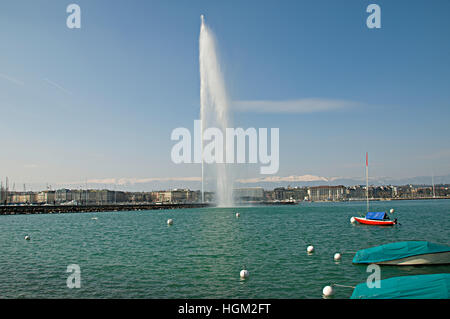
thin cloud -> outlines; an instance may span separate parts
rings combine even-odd
[[[56,88],[69,95],[72,95],[72,92],[71,92],[60,85],[46,78],[44,78],[43,81],[47,82],[47,83]]]
[[[254,178],[244,179],[238,179],[237,181],[244,184],[249,183],[257,183],[266,182],[270,183],[289,182],[315,182],[319,181],[328,182],[328,179],[324,177],[320,176],[310,175],[300,175],[302,176],[294,175],[290,175],[292,176],[287,176],[283,177],[279,176],[270,176]]]
[[[430,160],[434,160],[439,159],[446,158],[450,157],[450,149],[442,149],[438,151],[433,153],[425,154],[418,157],[421,159]]]
[[[289,183],[302,182],[320,182],[327,183],[337,182],[341,183],[346,180],[357,182],[366,180],[360,177],[338,176],[332,177],[327,177],[312,175],[306,174],[308,175],[275,176],[259,177],[254,178],[242,179],[238,179],[237,181],[242,184],[272,183],[291,182]],[[390,178],[381,176],[376,177],[374,176],[369,179],[370,183],[379,182],[386,183]]]
[[[17,85],[23,86],[24,84],[25,83],[21,81],[11,77],[4,74],[1,74],[0,72],[0,78],[2,78]]]
[[[94,179],[90,179],[86,181],[82,182],[75,182],[63,183],[68,185],[83,184],[87,183],[90,184],[100,184],[123,185],[128,185],[141,184],[153,182],[161,182],[176,181],[197,182],[201,182],[201,177],[156,177],[152,178],[114,178]]]
[[[234,111],[245,112],[272,113],[309,113],[331,111],[347,108],[360,106],[363,104],[358,102],[345,100],[335,99],[307,98],[305,99],[287,100],[283,101],[263,100],[236,101],[232,104]]]

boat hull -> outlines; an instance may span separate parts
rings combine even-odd
[[[443,252],[439,253],[435,253],[419,255],[412,256],[399,259],[379,262],[375,264],[384,265],[406,266],[421,265],[439,265],[450,264],[450,252]]]
[[[373,220],[360,217],[354,217],[357,222],[361,224],[371,225],[386,226],[391,226],[395,225],[395,222],[390,220]]]

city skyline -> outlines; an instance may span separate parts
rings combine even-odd
[[[278,187],[271,189],[259,187],[233,188],[232,195],[235,203],[246,203],[257,202],[267,204],[276,204],[281,201],[290,204],[303,201],[347,201],[381,200],[434,199],[448,199],[450,195],[450,184],[444,185],[424,185],[370,186],[360,185],[348,186],[338,185],[334,186],[328,185],[300,187]],[[36,192],[30,191],[10,191],[6,188],[0,186],[0,202],[6,210],[8,205],[19,206],[48,204],[53,205],[76,206],[90,204],[99,205],[125,203],[143,203],[150,204],[167,203],[174,204],[197,203],[210,203],[218,205],[217,192],[205,192],[205,198],[200,190],[183,189],[161,190],[146,192],[132,192],[103,189],[68,189],[44,190]]]
[[[193,177],[179,181],[174,185],[174,181],[170,179],[152,179],[132,180],[124,179],[118,180],[114,183],[109,180],[90,180],[82,182],[59,184],[41,183],[33,184],[21,183],[8,179],[8,190],[14,192],[56,190],[60,189],[83,190],[104,190],[134,192],[149,192],[166,190],[187,189],[201,191],[201,177]],[[262,188],[266,190],[287,187],[302,187],[329,186],[343,186],[348,187],[365,185],[365,179],[337,177],[331,178],[328,180],[324,177],[307,175],[303,176],[291,176],[279,178],[259,178],[243,180],[237,179],[234,184],[234,189],[247,188]],[[445,176],[420,176],[411,178],[399,179],[394,179],[386,177],[376,178],[369,179],[369,187],[390,186],[421,185],[429,186],[436,185],[449,185],[450,174]],[[6,188],[7,177],[1,179],[0,183],[2,187]],[[204,189],[208,192],[214,192],[214,189]]]
[[[442,10],[433,10],[424,3],[377,1],[382,9],[382,29],[370,31],[365,25],[367,2],[326,3],[288,2],[273,4],[250,1],[235,8],[234,2],[178,4],[184,8],[174,13],[171,4],[160,2],[111,5],[104,1],[77,1],[82,11],[82,29],[72,31],[65,26],[66,4],[15,2],[0,5],[0,33],[4,46],[0,54],[0,109],[3,115],[0,124],[0,134],[5,137],[0,162],[2,181],[7,175],[19,191],[23,186],[103,184],[118,187],[155,189],[199,184],[200,164],[175,165],[170,160],[170,132],[177,127],[189,127],[199,116],[198,36],[200,25],[200,14],[204,14],[216,36],[232,105],[234,124],[243,127],[280,127],[280,171],[274,176],[260,176],[255,165],[239,166],[239,178],[244,184],[271,183],[302,182],[333,182],[332,178],[364,180],[364,153],[369,152],[371,182],[385,177],[399,180],[421,176],[445,176],[441,183],[450,183],[450,142],[448,138],[450,111],[450,70],[448,62],[450,22],[446,17],[449,2],[437,2]]]

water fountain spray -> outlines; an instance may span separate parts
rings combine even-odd
[[[201,128],[202,136],[205,129],[212,127],[218,128],[224,133],[230,122],[229,111],[229,102],[222,73],[221,70],[216,48],[215,38],[211,30],[206,26],[203,15],[201,15],[201,24],[199,40],[200,89],[201,115]],[[216,201],[218,206],[233,206],[233,201],[232,192],[233,188],[233,184],[231,168],[228,164],[222,163],[208,164],[212,166],[211,173],[216,181]],[[202,139],[202,200],[204,200],[204,175],[203,152],[203,137]],[[224,149],[224,155],[228,151]]]

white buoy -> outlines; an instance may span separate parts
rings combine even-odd
[[[240,278],[243,279],[245,279],[249,277],[249,273],[248,270],[244,270],[246,269],[242,270],[241,270],[240,274]]]
[[[25,238],[25,240],[30,240],[31,239],[29,235],[26,235]]]
[[[341,258],[341,254],[339,253],[335,253],[334,258],[335,261],[339,261]]]
[[[173,219],[168,219],[167,222],[168,225],[173,225]]]
[[[314,251],[314,246],[311,245],[307,247],[307,252],[309,253],[313,253]]]
[[[351,216],[350,221],[352,224],[356,222],[356,220],[353,216],[352,218]]]
[[[240,213],[236,213],[236,218],[239,218],[240,217]]]
[[[323,289],[323,296],[328,297],[332,295],[333,293],[333,288],[330,286],[325,286]]]
[[[390,212],[391,214],[395,212],[396,211],[392,208],[391,207]]]

